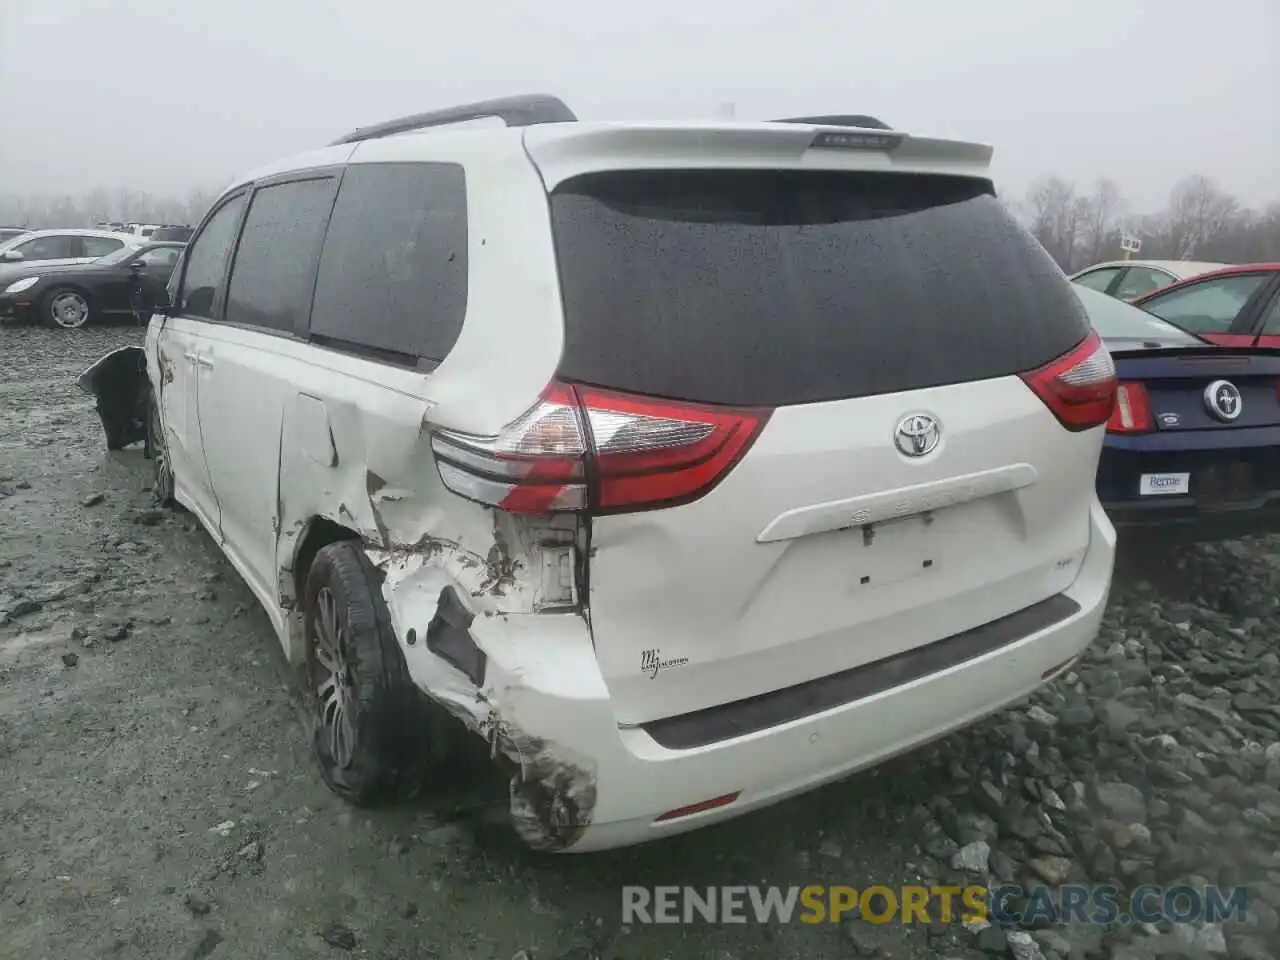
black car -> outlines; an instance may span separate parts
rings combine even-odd
[[[0,319],[13,318],[23,322],[38,321],[50,326],[77,329],[104,318],[133,314],[140,318],[150,312],[150,306],[164,301],[164,289],[186,245],[175,242],[158,242],[139,247],[126,247],[89,263],[45,266],[33,264],[25,268],[5,270],[0,278]]]
[[[184,243],[189,241],[194,229],[188,226],[166,225],[154,229],[148,238],[154,241],[176,241]]]

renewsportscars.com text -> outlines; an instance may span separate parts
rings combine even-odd
[[[1023,924],[1040,919],[1055,923],[1111,924],[1116,923],[1213,923],[1245,919],[1248,894],[1246,888],[1141,885],[1126,896],[1116,887],[1108,885],[1018,886],[886,886],[808,885],[803,887],[739,886],[704,888],[669,886],[650,887],[629,886],[622,889],[622,923],[668,924],[717,923],[836,923],[853,914],[870,923],[994,922],[1003,925]]]

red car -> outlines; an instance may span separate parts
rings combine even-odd
[[[1280,347],[1280,263],[1260,263],[1231,266],[1164,287],[1134,300],[1133,304],[1181,328],[1219,345]]]

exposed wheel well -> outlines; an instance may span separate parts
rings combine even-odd
[[[293,572],[295,595],[300,600],[304,596],[306,580],[311,566],[319,550],[328,544],[344,540],[360,540],[359,533],[321,516],[315,516],[308,523],[306,532],[296,551]]]

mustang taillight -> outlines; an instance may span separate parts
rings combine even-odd
[[[1107,430],[1111,433],[1139,433],[1151,431],[1154,427],[1154,419],[1152,415],[1148,392],[1143,384],[1134,382],[1123,382],[1118,385],[1115,407],[1108,422]]]
[[[553,381],[535,405],[493,437],[478,437],[451,431],[435,431],[431,442],[443,484],[459,495],[518,514],[589,511],[595,513],[622,512],[688,503],[708,492],[725,477],[753,443],[771,414],[769,410],[728,408],[649,398]]]
[[[1086,430],[1108,422],[1116,400],[1117,382],[1115,367],[1109,353],[1096,331],[1092,331],[1083,341],[1065,354],[1034,370],[1021,374],[1023,380],[1049,408],[1066,429],[1075,432]]]

